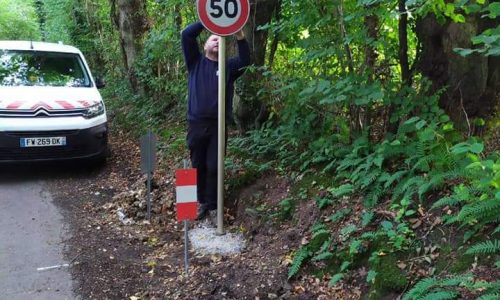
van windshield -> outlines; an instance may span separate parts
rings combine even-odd
[[[32,51],[4,50],[0,50],[0,86],[44,86],[67,87],[91,87],[91,82],[80,58],[78,54]]]

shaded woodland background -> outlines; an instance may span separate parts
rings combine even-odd
[[[251,46],[253,64],[238,82],[234,113],[239,136],[232,139],[227,167],[252,169],[254,174],[275,169],[296,178],[313,178],[322,185],[310,189],[318,193],[314,200],[320,209],[327,209],[348,196],[364,206],[359,222],[341,229],[342,240],[335,239],[332,228],[344,217],[338,210],[325,222],[319,218],[311,230],[309,242],[297,251],[288,276],[293,279],[307,264],[331,276],[332,287],[360,264],[368,265],[367,281],[373,284],[372,298],[380,296],[383,273],[380,253],[402,254],[411,252],[427,243],[414,226],[425,210],[444,211],[440,226],[454,228],[462,238],[459,244],[447,246],[457,260],[469,262],[471,257],[494,270],[499,270],[500,163],[498,153],[500,66],[500,2],[480,0],[431,1],[338,0],[251,0],[251,18],[244,29]],[[182,126],[186,108],[186,73],[180,49],[180,32],[187,24],[196,20],[195,1],[175,0],[48,0],[20,1],[0,0],[0,38],[42,40],[76,45],[84,52],[95,75],[105,78],[107,85],[104,94],[115,124],[138,135],[147,128],[154,128],[168,145],[166,155],[173,155],[184,139]],[[408,290],[407,299],[454,299],[467,289],[483,299],[495,299],[500,293],[500,282],[479,280],[466,267],[455,272],[437,270]],[[304,200],[298,195],[281,203],[282,217],[293,215],[294,203]],[[394,288],[402,289],[410,283],[406,282]]]

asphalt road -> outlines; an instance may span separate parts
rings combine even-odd
[[[63,253],[64,246],[63,241],[67,239],[69,233],[63,221],[62,215],[54,204],[51,196],[46,187],[46,177],[60,176],[57,171],[44,171],[47,167],[0,165],[0,299],[77,299],[72,290],[72,280],[67,266],[54,267],[70,263],[64,260]]]

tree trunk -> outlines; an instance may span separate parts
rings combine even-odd
[[[44,4],[42,0],[35,0],[33,4],[38,18],[39,26],[41,34],[41,39],[42,41],[46,41],[47,32],[46,31],[46,13]]]
[[[479,15],[467,17],[466,23],[460,24],[449,22],[442,25],[438,23],[434,15],[429,15],[417,22],[417,35],[422,44],[422,54],[418,67],[422,73],[432,81],[432,93],[444,88],[445,92],[441,95],[440,105],[460,128],[467,130],[469,134],[476,134],[480,128],[473,128],[471,118],[488,118],[493,114],[499,103],[500,57],[486,57],[475,54],[463,57],[454,52],[453,48],[474,48],[470,39],[487,28],[491,28],[497,25],[488,20],[482,20]]]
[[[259,127],[263,121],[267,118],[267,107],[264,101],[256,96],[262,81],[262,75],[259,70],[254,72],[246,72],[242,77],[242,79],[236,90],[240,92],[235,95],[233,111],[236,123],[240,132],[243,133],[247,130],[254,127]],[[250,45],[251,57],[251,62],[256,66],[263,66],[265,62],[268,34],[268,30],[258,30],[258,27],[271,21],[279,6],[279,0],[251,0],[250,3],[251,8],[248,22],[244,29],[245,35]]]
[[[399,44],[399,49],[398,53],[399,57],[399,62],[401,70],[401,77],[402,87],[409,85],[411,85],[412,80],[410,70],[408,56],[408,38],[407,34],[408,28],[408,13],[405,5],[406,1],[404,0],[398,0],[399,14],[398,30]],[[395,104],[390,104],[386,118],[383,123],[389,124],[384,127],[387,127],[387,132],[394,134],[397,132],[399,125],[398,120],[390,124],[390,119],[395,111]],[[405,97],[405,94],[400,96]]]
[[[365,65],[368,69],[368,73],[369,75],[368,79],[370,83],[372,83],[377,72],[376,67],[376,63],[378,56],[377,52],[373,44],[378,38],[378,34],[379,20],[377,15],[372,14],[365,17],[364,23],[367,30],[368,39],[370,42],[366,44],[365,49]],[[359,132],[352,132],[357,136],[362,130],[366,129],[371,130],[371,124],[372,108],[370,104],[364,108],[364,112],[363,121],[360,128],[358,128]],[[366,10],[374,11],[376,7],[374,6],[369,6]],[[372,133],[368,132],[368,136],[370,137]]]
[[[399,47],[399,61],[401,69],[401,74],[402,86],[411,84],[411,80],[409,64],[408,59],[408,39],[407,35],[408,21],[408,13],[406,9],[405,0],[399,0],[399,16],[400,16],[398,25]]]
[[[111,12],[113,21],[119,32],[120,40],[120,44],[124,61],[124,65],[132,89],[135,93],[139,93],[142,89],[137,80],[134,68],[136,60],[142,49],[142,39],[144,34],[148,29],[148,25],[146,15],[146,2],[143,0],[111,0]]]

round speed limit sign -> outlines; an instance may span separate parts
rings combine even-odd
[[[250,7],[249,0],[197,0],[197,8],[199,17],[204,27],[213,33],[222,36],[227,36],[235,33],[242,29],[248,19]]]

